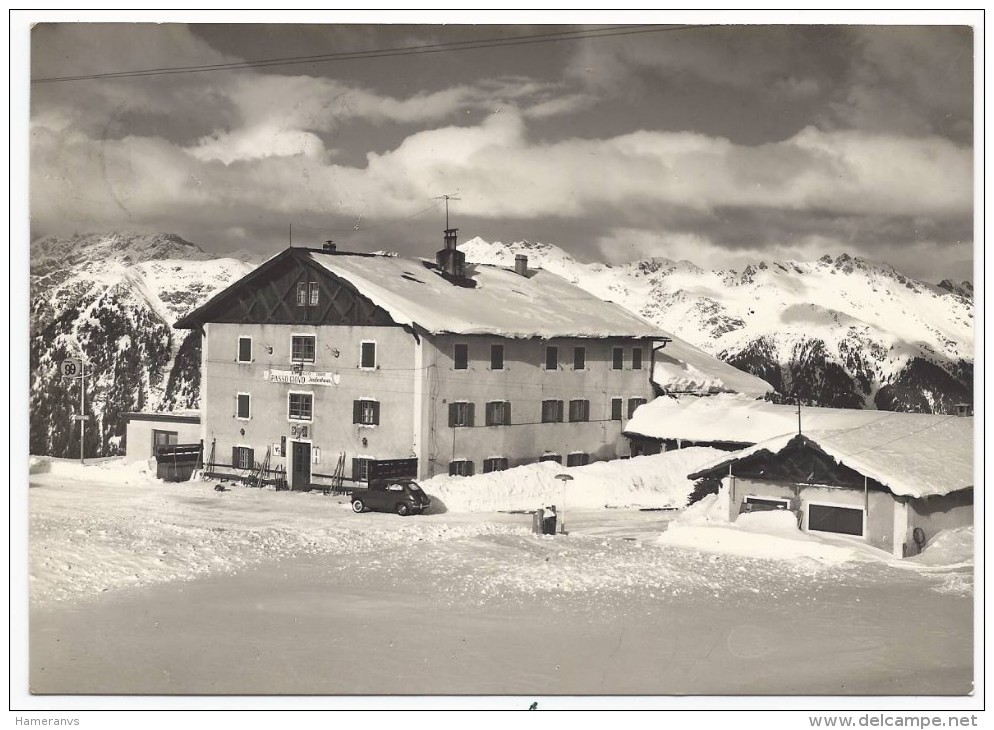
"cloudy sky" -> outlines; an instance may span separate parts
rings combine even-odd
[[[169,231],[216,252],[246,249],[270,254],[286,246],[291,224],[296,245],[314,245],[333,237],[343,248],[430,256],[440,244],[445,215],[436,196],[457,194],[449,212],[462,240],[478,235],[490,240],[538,240],[558,244],[583,260],[623,261],[650,256],[686,258],[706,266],[739,267],[751,260],[814,257],[845,252],[881,260],[927,280],[973,278],[973,35],[969,27],[745,26],[628,29],[641,32],[590,38],[600,26],[37,24],[31,34],[31,236],[94,231]],[[429,46],[436,52],[115,78],[49,82],[52,78]],[[511,44],[507,39],[588,30],[586,37]],[[484,40],[491,48],[455,48],[449,44]]]

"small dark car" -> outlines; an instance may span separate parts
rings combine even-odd
[[[369,510],[373,511],[394,512],[402,516],[424,513],[430,505],[430,499],[424,492],[417,483],[411,480],[398,480],[398,481],[370,484],[367,489],[356,490],[351,494],[353,511],[359,513]]]

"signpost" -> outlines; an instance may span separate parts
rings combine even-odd
[[[85,379],[87,375],[85,368],[85,360],[80,358],[70,358],[63,361],[60,365],[60,371],[63,378],[69,380],[80,379],[80,413],[72,415],[71,420],[80,422],[80,463],[84,465],[85,423],[89,418],[85,414]]]
[[[573,480],[573,477],[567,474],[559,474],[554,478],[561,480],[563,484],[563,502],[560,519],[560,534],[568,534],[565,529],[565,518],[566,488],[567,482]]]

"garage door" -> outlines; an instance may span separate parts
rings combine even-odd
[[[858,536],[863,536],[863,510],[837,506],[808,504],[808,530],[837,533]]]

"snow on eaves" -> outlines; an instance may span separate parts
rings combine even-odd
[[[774,387],[762,379],[738,369],[708,354],[679,338],[671,335],[671,342],[656,352],[653,379],[665,392],[704,395],[719,393],[737,393],[756,398],[775,391]]]
[[[475,288],[454,285],[423,261],[393,256],[352,256],[310,252],[311,259],[332,274],[349,282],[361,293],[383,309],[399,324],[417,326],[431,333],[486,334],[520,338],[533,337],[571,337],[594,338],[617,337],[661,338],[670,336],[645,320],[619,306],[588,293],[557,275],[544,270],[530,270],[527,278],[502,267],[478,264],[466,264],[466,273],[475,283]]]
[[[896,495],[917,498],[942,495],[973,487],[973,418],[925,415],[929,423],[894,416],[922,415],[891,413],[886,417],[844,429],[804,431],[802,437],[839,463],[882,484]],[[777,454],[799,435],[795,432],[782,434],[715,461],[689,476],[694,479],[709,473],[725,473],[730,465],[734,474],[734,464],[762,450]]]

